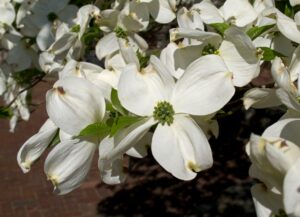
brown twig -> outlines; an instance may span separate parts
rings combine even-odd
[[[32,83],[31,84],[20,91],[19,91],[12,101],[7,105],[6,106],[5,108],[9,108],[17,99],[22,93],[32,88],[38,84],[45,76],[47,74],[43,74],[37,78],[37,80]]]

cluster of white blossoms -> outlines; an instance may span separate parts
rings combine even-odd
[[[252,163],[249,174],[258,180],[252,191],[258,217],[282,217],[287,216],[300,217],[300,136],[297,131],[300,127],[300,46],[300,0],[227,0],[219,9],[209,0],[199,2],[168,0],[130,0],[96,1],[91,4],[78,5],[76,1],[62,0],[0,0],[0,44],[2,55],[0,61],[0,92],[7,106],[0,107],[0,116],[9,113],[12,131],[19,117],[28,121],[30,114],[27,103],[28,90],[47,75],[58,79],[46,95],[46,107],[49,118],[37,133],[27,140],[18,152],[17,161],[23,172],[28,172],[33,164],[47,149],[51,149],[44,164],[44,171],[53,184],[56,194],[65,194],[80,186],[88,173],[95,151],[99,152],[98,165],[102,181],[108,184],[118,184],[125,180],[123,159],[125,155],[140,158],[146,156],[149,149],[157,162],[169,173],[180,180],[191,180],[200,172],[211,167],[213,163],[212,153],[208,140],[210,136],[218,136],[218,125],[216,116],[242,86],[248,90],[242,99],[246,108],[265,108],[285,105],[288,111],[280,120],[268,128],[262,136],[252,135],[246,149]],[[163,49],[149,46],[143,35],[150,39],[156,26],[169,28],[169,41]],[[250,82],[259,75],[264,62],[272,63],[271,70],[274,81],[271,85],[251,88]]]

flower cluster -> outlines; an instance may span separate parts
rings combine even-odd
[[[53,184],[57,194],[65,194],[80,186],[88,173],[95,151],[99,152],[98,165],[102,181],[108,184],[120,184],[125,178],[123,159],[125,155],[140,158],[146,156],[149,148],[157,163],[175,177],[182,180],[191,180],[200,172],[211,167],[213,163],[213,155],[208,140],[212,136],[218,136],[218,126],[217,117],[221,110],[242,87],[248,90],[242,98],[245,108],[265,108],[284,105],[288,108],[286,114],[277,122],[268,128],[261,137],[253,134],[247,147],[247,152],[252,162],[249,174],[260,181],[252,189],[258,217],[300,216],[300,138],[297,132],[300,121],[300,81],[299,77],[300,65],[300,16],[298,0],[283,1],[271,0],[226,0],[219,9],[209,0],[199,2],[168,0],[127,0],[97,1],[92,4],[78,5],[76,1],[62,0],[2,0],[0,4],[0,41],[3,54],[0,73],[0,91],[6,104],[0,111],[11,116],[11,130],[19,117],[27,121],[30,114],[26,101],[29,89],[46,76],[58,78],[46,95],[46,107],[49,118],[37,133],[27,140],[18,152],[17,160],[23,172],[28,172],[33,164],[47,148],[51,149],[43,167],[48,178]],[[252,88],[251,81],[259,76],[265,62],[271,63],[272,84]],[[153,31],[157,28],[169,30],[169,39],[158,41]]]

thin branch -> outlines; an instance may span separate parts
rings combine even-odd
[[[20,91],[18,93],[11,102],[8,105],[7,104],[5,108],[9,108],[17,99],[22,93],[32,88],[38,84],[45,76],[47,74],[45,74],[41,75],[40,77],[38,77],[36,81],[31,84]]]

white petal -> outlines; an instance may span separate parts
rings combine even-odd
[[[204,23],[208,24],[217,23],[223,23],[224,21],[224,20],[217,7],[209,0],[204,0],[197,4],[194,4],[192,7],[193,10],[197,10],[197,11],[200,15],[200,17]]]
[[[163,64],[168,68],[170,72],[174,77],[178,79],[182,74],[184,72],[181,70],[177,72],[175,69],[174,53],[178,47],[176,43],[172,42],[171,42],[161,51],[160,55],[160,59]]]
[[[267,189],[266,188],[263,184],[257,184],[251,188],[251,192],[253,196],[254,204],[256,209],[257,217],[270,217],[272,213],[273,214],[277,214],[279,210],[283,208],[282,200],[282,196],[279,194],[274,193]]]
[[[299,144],[300,138],[300,134],[299,136],[298,130],[300,127],[300,119],[298,118],[290,118],[286,119],[280,120],[275,123],[267,128],[264,132],[262,136],[265,137],[283,138],[296,144]]]
[[[299,192],[300,186],[300,181],[299,177],[300,171],[300,161],[299,159],[291,169],[290,169],[285,177],[284,182],[283,191],[283,197],[284,207],[287,214],[293,216],[297,217],[300,216],[300,190]]]
[[[276,191],[277,192],[281,192],[282,190],[283,177],[282,174],[277,174],[276,172],[276,176],[272,171],[269,171],[265,170],[255,163],[254,163],[250,166],[249,171],[249,175],[253,178],[258,180],[264,184],[267,189]]]
[[[296,23],[298,27],[300,23],[300,15],[299,10],[294,16],[295,23]]]
[[[206,116],[194,116],[192,117],[200,127],[205,134],[208,139],[212,137],[213,135],[216,138],[218,138],[219,134],[219,127],[218,122],[219,121],[215,120],[210,119],[215,115],[213,114],[210,118],[210,115]]]
[[[151,145],[152,137],[153,134],[151,132],[147,132],[139,142],[133,147],[129,149],[126,153],[128,155],[132,157],[138,158],[142,158],[146,156],[147,154],[148,149]]]
[[[32,55],[34,51],[30,48],[26,47],[25,43],[21,41],[20,43],[19,43],[8,52],[8,55],[6,60],[7,62],[8,63],[12,65],[15,71],[21,71],[27,69],[31,66],[32,62],[32,58],[31,53]]]
[[[138,60],[136,52],[133,47],[127,40],[120,38],[119,37],[118,41],[120,49],[122,56],[124,59],[127,65],[131,63],[136,65],[139,70],[140,67],[139,60]]]
[[[277,20],[277,26],[280,32],[286,37],[291,40],[295,42],[300,43],[300,32],[294,20],[293,20],[282,13],[278,10],[276,10]]]
[[[117,38],[115,34],[113,32],[106,35],[99,40],[95,48],[96,55],[99,60],[101,60],[105,57],[113,53],[118,50],[119,50],[119,46]]]
[[[266,147],[266,155],[269,161],[274,168],[280,173],[284,175],[300,157],[300,149],[298,146],[291,142],[287,140],[282,140],[282,139],[272,144],[267,144]]]
[[[107,56],[107,58],[105,58],[105,69],[111,69],[115,70],[120,71],[127,65],[125,62],[125,61],[121,53],[119,53],[121,52],[117,53],[111,56]]]
[[[133,46],[136,45],[136,50],[139,49],[143,51],[147,50],[148,48],[148,46],[147,41],[137,34],[135,33],[129,33],[129,37],[128,38],[130,42]]]
[[[162,126],[161,124],[158,125],[154,133],[151,148],[153,156],[160,165],[178,179],[189,180],[195,178],[197,172],[202,171],[211,167],[213,162],[211,150],[209,144],[205,135],[199,126],[195,122],[195,121],[188,116],[176,115],[173,122],[170,126],[166,125]]]
[[[243,97],[243,103],[246,110],[250,108],[250,107],[257,108],[266,108],[273,107],[281,105],[279,98],[278,98],[274,89],[266,88],[253,88],[245,93]]]
[[[55,146],[53,150],[49,154],[46,159],[44,167],[44,170],[47,175],[48,179],[51,180],[54,186],[54,192],[60,195],[68,193],[79,186],[84,180],[90,168],[94,154],[96,149],[96,145],[92,142],[75,140],[71,140],[62,142]]]
[[[105,108],[105,103],[102,94],[101,90],[90,82],[86,80],[80,78],[74,77],[68,77],[62,80],[58,80],[54,85],[54,88],[48,91],[46,97],[47,101],[46,104],[47,111],[50,118],[56,125],[64,131],[72,135],[76,135],[85,127],[90,124],[102,121],[104,116]]]
[[[200,30],[204,30],[204,26],[202,21],[198,12],[194,10],[188,10],[184,7],[182,7],[177,13],[177,18],[178,26],[181,28],[196,29]]]
[[[272,44],[271,48],[280,53],[289,58],[291,58],[292,55],[295,50],[295,48],[291,42],[291,40],[285,37],[283,34],[279,33],[278,34],[275,38],[272,39]]]
[[[272,65],[271,71],[274,79],[280,88],[282,88],[286,91],[293,94],[297,94],[297,90],[292,81],[291,80],[290,75],[282,61],[281,58],[277,57],[273,60]]]
[[[138,122],[124,129],[119,132],[113,137],[107,137],[101,141],[99,148],[99,157],[98,166],[100,171],[101,177],[104,182],[108,184],[118,184],[124,181],[125,177],[124,175],[122,161],[123,155],[134,147],[136,147],[136,144],[140,142],[141,139],[145,136],[147,132],[156,122],[152,119],[145,119]],[[143,154],[142,152],[139,152],[139,148],[137,148],[138,153]]]
[[[162,63],[162,61],[155,56],[153,55],[151,55],[150,60],[150,64],[152,64],[152,65],[155,70],[159,75],[163,81],[167,90],[168,89],[169,93],[170,92],[172,91],[175,85],[175,82],[172,76],[170,71],[167,66]]]
[[[34,135],[27,140],[22,146],[18,152],[17,156],[17,160],[19,165],[23,171],[25,173],[29,171],[32,164],[33,163],[38,159],[49,145],[49,144],[55,135],[58,129],[50,119],[48,119],[43,125],[39,131],[39,132]]]
[[[39,65],[42,70],[46,73],[51,73],[58,72],[62,70],[64,66],[62,62],[59,62],[55,61],[55,57],[54,54],[47,52],[42,52],[39,56]]]
[[[262,137],[258,136],[254,134],[251,134],[250,138],[249,153],[250,151],[249,156],[253,164],[263,171],[268,173],[271,174],[273,173],[273,176],[279,177],[280,178],[276,172],[273,167],[268,160],[266,156],[266,152],[265,148],[268,142],[267,140]]]
[[[176,29],[171,29],[169,30],[170,34],[170,41],[175,41],[179,39],[186,38],[195,39],[201,42],[208,40],[208,39],[216,41],[216,43],[222,41],[222,37],[218,34],[213,32],[208,32],[196,30],[181,28],[174,28]]]
[[[5,92],[7,87],[6,86],[6,76],[1,68],[0,69],[0,96]]]
[[[80,26],[80,31],[79,36],[81,37],[84,33],[88,27],[89,23],[92,18],[92,16],[95,16],[100,15],[100,10],[97,6],[90,4],[89,4],[82,6],[78,11],[76,21]]]
[[[225,31],[225,40],[223,41],[219,50],[220,52],[220,56],[222,57],[228,68],[233,74],[233,81],[235,85],[239,87],[244,86],[250,82],[253,78],[257,77],[260,71],[260,62],[256,54],[256,49],[250,38],[242,31],[235,27],[232,27]]]
[[[297,80],[298,76],[299,76],[300,66],[300,46],[298,46],[294,52],[292,56],[291,62],[289,66],[289,70],[291,79],[293,81]]]
[[[54,42],[50,47],[48,50],[56,55],[58,55],[63,54],[63,53],[68,51],[75,43],[78,36],[77,37],[77,33],[71,32],[67,32],[69,33],[66,33],[61,37]]]
[[[104,70],[97,76],[99,80],[100,80],[108,84],[115,89],[119,88],[118,87],[118,84],[121,73],[120,71],[110,70],[104,69],[106,70]]]
[[[47,24],[43,26],[41,30],[39,32],[36,39],[37,44],[42,52],[43,51],[47,50],[51,44],[55,41],[55,38],[52,32],[52,27],[50,23],[47,23]]]
[[[168,0],[152,0],[152,1],[149,6],[149,11],[151,15],[155,20],[156,22],[161,23],[169,23],[176,18],[175,14]]]
[[[114,185],[124,182],[125,178],[126,178],[123,169],[123,161],[122,157],[118,158],[117,158],[111,162],[108,163],[103,160],[101,161],[99,161],[99,165],[98,166],[100,171],[100,175],[103,182],[107,184]]]
[[[289,0],[289,1],[292,7],[293,5],[293,7],[300,4],[300,0]]]
[[[99,156],[100,156],[99,160],[103,160],[107,162],[111,161],[121,156],[126,153],[129,149],[135,146],[145,135],[151,127],[152,126],[157,122],[152,118],[148,119],[144,119],[118,132],[115,136],[111,137],[107,137],[100,143],[99,150]],[[105,143],[104,147],[102,147],[102,143]],[[112,144],[109,146],[106,144],[107,143]]]
[[[222,59],[216,55],[208,55],[200,58],[191,64],[183,75],[177,82],[173,94],[171,102],[176,113],[184,113],[196,115],[205,115],[213,113],[222,108],[231,98],[234,95],[235,89],[232,82],[232,76],[225,65]]]
[[[74,24],[74,18],[75,18],[78,11],[78,7],[75,5],[67,5],[67,6],[62,9],[64,10],[59,11],[57,14],[57,15],[61,21],[70,25]]]
[[[4,23],[8,25],[10,25],[12,24],[14,20],[16,15],[15,13],[14,6],[10,3],[7,2],[7,3],[2,4],[1,2],[0,7],[0,23]]]
[[[180,76],[177,78],[179,79],[182,75],[188,66],[194,61],[200,57],[202,52],[201,52],[205,44],[204,43],[201,45],[194,45],[182,47],[178,48],[174,53],[174,58],[176,73],[180,72]]]
[[[288,92],[283,89],[282,90],[281,88],[276,90],[276,93],[278,97],[281,101],[284,104],[289,108],[294,109],[292,110],[300,111],[300,104],[297,99],[295,95],[292,95],[292,94]]]
[[[227,0],[224,4],[220,9],[226,21],[227,20],[233,19],[234,24],[239,27],[243,27],[253,22],[254,22],[257,17],[257,13],[249,2],[248,0],[238,0],[240,1],[232,0]]]
[[[166,99],[168,99],[168,93],[165,84],[163,80],[158,73],[154,70],[152,65],[150,65],[146,68],[144,68],[140,73],[135,65],[129,65],[124,68],[121,75],[118,87],[118,94],[122,105],[128,110],[140,116],[151,116],[157,103]]]
[[[72,140],[74,136],[71,135],[67,133],[62,130],[59,130],[59,138],[61,142],[66,141]]]

